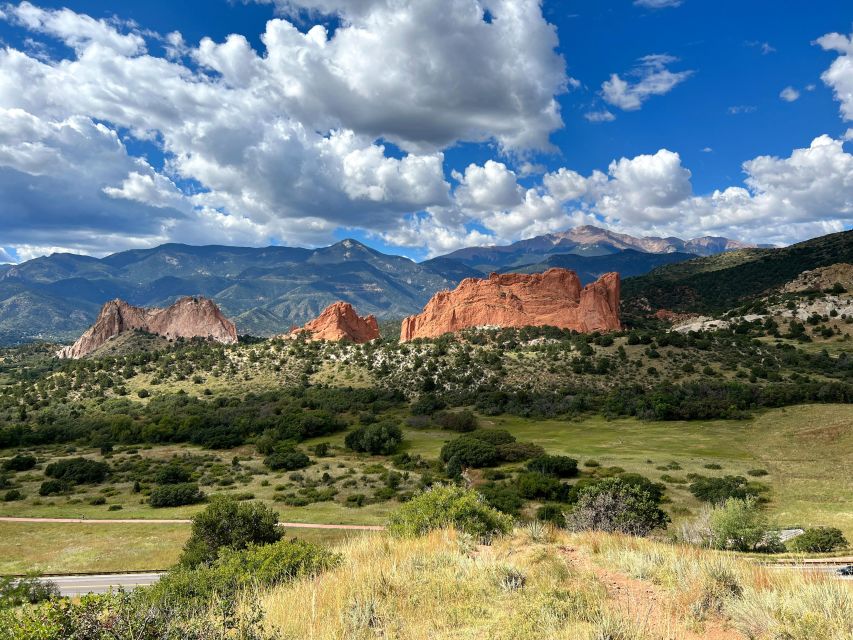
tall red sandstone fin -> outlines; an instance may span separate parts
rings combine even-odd
[[[203,338],[226,344],[236,343],[238,338],[235,325],[224,316],[213,301],[202,297],[184,297],[166,309],[136,307],[118,299],[105,303],[95,323],[72,345],[57,351],[57,357],[79,359],[93,352],[109,340],[128,331],[139,330],[169,338]]]
[[[351,304],[339,301],[334,303],[328,307],[316,318],[301,328],[291,332],[291,337],[303,332],[308,333],[311,340],[319,340],[336,341],[347,340],[357,343],[365,343],[380,337],[378,322],[373,315],[360,317]]]
[[[400,338],[402,342],[418,338],[429,338],[471,327],[486,326],[515,327],[547,325],[584,332],[617,330],[621,328],[620,315],[620,279],[617,273],[606,274],[595,282],[582,288],[576,272],[554,268],[540,274],[492,274],[486,279],[469,278],[462,281],[455,290],[437,293],[428,303],[421,314],[408,317],[402,322]]]

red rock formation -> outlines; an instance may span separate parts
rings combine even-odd
[[[336,302],[328,307],[316,318],[300,329],[292,330],[290,336],[294,337],[300,333],[307,332],[312,340],[321,340],[334,341],[347,340],[357,343],[365,343],[380,337],[378,324],[375,316],[360,317],[351,304],[343,302]]]
[[[83,334],[72,346],[66,347],[57,352],[57,357],[78,359],[90,354],[110,339],[128,331],[139,330],[163,336],[170,339],[181,338],[206,338],[225,344],[236,343],[238,338],[235,325],[224,316],[214,302],[202,297],[185,297],[166,309],[136,307],[118,299],[107,302],[102,309],[94,325]]]
[[[440,292],[431,299],[421,314],[406,318],[402,324],[400,341],[433,337],[470,327],[485,326],[515,327],[547,325],[584,332],[617,330],[621,328],[619,315],[620,293],[620,281],[618,273],[609,273],[582,289],[577,273],[563,269],[551,269],[541,274],[493,274],[487,279],[465,278],[454,291]]]

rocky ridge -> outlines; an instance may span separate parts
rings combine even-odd
[[[316,318],[302,327],[292,330],[289,336],[294,337],[306,332],[312,340],[340,341],[345,340],[357,343],[365,343],[380,337],[379,327],[376,318],[372,315],[364,317],[359,316],[351,304],[339,301],[329,306]]]
[[[574,271],[554,268],[540,274],[492,274],[486,279],[469,278],[462,281],[455,290],[440,292],[431,299],[421,314],[410,316],[402,322],[400,339],[402,343],[417,338],[429,338],[471,327],[487,326],[510,327],[537,326],[552,326],[584,332],[617,330],[621,328],[620,313],[620,279],[618,273],[609,273],[583,288],[577,275]]]
[[[835,284],[839,284],[848,291],[853,289],[853,265],[846,263],[839,263],[803,272],[795,279],[782,287],[782,293],[795,293],[807,291],[831,289]]]
[[[226,344],[236,343],[238,339],[235,325],[224,316],[213,301],[202,297],[184,297],[166,309],[136,307],[119,299],[111,300],[104,305],[96,321],[73,345],[65,347],[57,352],[59,358],[78,359],[90,354],[114,337],[129,331],[143,331],[173,340],[179,338],[203,338]]]

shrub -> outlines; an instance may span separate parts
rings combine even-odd
[[[22,500],[24,496],[21,491],[16,489],[13,489],[6,492],[3,498],[3,502],[11,502],[18,501]]]
[[[442,447],[440,455],[442,461],[448,463],[452,461],[462,467],[472,467],[476,468],[490,466],[496,463],[499,457],[498,450],[494,445],[469,435],[465,435],[448,442]]]
[[[608,478],[584,487],[579,491],[576,505],[570,517],[569,525],[576,530],[590,530],[610,532],[619,532],[639,536],[645,536],[655,529],[665,527],[669,520],[668,515],[659,508],[659,504],[649,492],[637,485],[628,483],[619,478]]]
[[[806,529],[804,533],[791,540],[790,545],[791,549],[798,552],[806,552],[810,553],[821,552],[830,552],[840,548],[846,548],[848,543],[841,530],[833,527],[818,527]]]
[[[431,415],[438,411],[443,409],[446,407],[446,403],[435,396],[430,394],[421,395],[412,405],[411,410],[412,415]]]
[[[544,455],[544,449],[540,446],[533,443],[525,442],[511,442],[513,443],[502,444],[497,446],[498,454],[501,460],[508,462],[517,462]]]
[[[105,480],[109,472],[109,467],[106,463],[78,457],[77,458],[65,459],[48,465],[45,471],[45,476],[76,484],[98,484]]]
[[[173,507],[194,504],[201,502],[205,499],[205,496],[200,490],[197,484],[193,483],[181,483],[183,484],[164,485],[153,488],[148,501],[153,508],[158,508]]]
[[[731,498],[743,500],[750,496],[755,497],[758,493],[748,487],[746,478],[739,476],[727,476],[718,478],[699,476],[694,477],[693,481],[689,486],[689,490],[697,499],[714,504],[721,504]]]
[[[778,543],[778,536],[774,539],[769,535],[767,518],[754,497],[748,497],[744,499],[736,498],[729,498],[722,504],[714,509],[710,515],[710,524],[713,546],[720,549],[726,549],[739,551],[768,550],[774,550]]]
[[[442,412],[434,414],[433,419],[442,429],[446,429],[458,432],[469,432],[474,431],[477,427],[477,420],[473,413],[469,411],[462,411],[460,412]]]
[[[541,521],[550,523],[561,528],[565,528],[567,524],[563,509],[560,505],[554,504],[545,504],[538,509],[536,513],[536,519]]]
[[[752,469],[747,471],[747,474],[753,477],[761,477],[769,475],[768,471],[764,469]]]
[[[494,446],[504,445],[515,442],[516,438],[512,434],[505,430],[499,429],[478,429],[468,434],[470,437],[490,444]]]
[[[273,470],[285,470],[290,471],[304,468],[310,466],[311,462],[309,457],[305,454],[293,448],[279,446],[268,456],[264,460],[264,465]]]
[[[568,486],[561,483],[556,477],[537,472],[528,472],[519,474],[516,481],[518,493],[523,497],[529,499],[545,499],[555,501],[559,501],[565,499],[568,491]]]
[[[576,476],[578,472],[578,461],[567,456],[557,455],[544,455],[533,459],[527,465],[528,470],[537,472],[562,478],[568,478]]]
[[[249,588],[273,586],[306,576],[314,576],[340,563],[340,556],[312,543],[297,540],[279,541],[261,546],[249,545],[245,549],[237,550],[224,547],[220,549],[217,557],[210,565],[193,567],[179,565],[170,571],[152,588],[151,596],[155,601],[205,604],[214,595],[230,597],[236,592]]]
[[[0,609],[13,608],[28,604],[34,604],[57,597],[61,594],[55,583],[41,580],[34,576],[28,576],[23,578],[17,579],[10,577],[0,577]],[[2,631],[0,631],[0,637],[4,637]]]
[[[25,471],[33,469],[37,462],[35,456],[24,454],[19,454],[3,462],[2,469],[8,471]]]
[[[350,450],[377,455],[389,455],[395,452],[402,441],[403,436],[401,428],[397,424],[387,421],[373,424],[360,426],[346,435],[345,444]]]
[[[519,515],[522,507],[524,506],[524,501],[518,492],[517,487],[507,483],[488,482],[478,487],[479,492],[490,506],[502,512],[515,516]]]
[[[619,477],[622,482],[635,486],[649,493],[653,500],[659,504],[662,500],[666,488],[664,484],[655,482],[637,473],[620,473]]]
[[[416,495],[393,514],[390,519],[388,529],[391,534],[400,537],[416,537],[437,529],[451,527],[479,538],[488,538],[494,535],[506,534],[511,530],[513,522],[512,518],[487,505],[483,497],[474,491],[448,485],[436,485]]]
[[[158,470],[155,476],[156,483],[161,485],[170,484],[182,484],[190,482],[191,478],[190,472],[184,467],[176,463],[169,463]]]
[[[194,516],[191,535],[184,548],[180,561],[183,565],[192,567],[211,562],[216,558],[221,548],[237,550],[244,549],[251,545],[261,545],[276,542],[283,536],[283,531],[278,525],[278,514],[273,510],[260,503],[250,502],[240,502],[232,497],[216,496],[205,510]]]
[[[45,496],[60,495],[69,492],[71,487],[69,483],[62,480],[46,480],[40,485],[39,492],[39,496]]]

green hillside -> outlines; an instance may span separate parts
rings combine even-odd
[[[626,279],[623,286],[623,295],[626,310],[670,309],[674,311],[708,313],[722,312],[737,306],[745,299],[763,294],[790,281],[804,271],[841,262],[853,262],[853,230],[821,237],[780,249],[749,249],[726,253],[661,267],[645,275]]]

